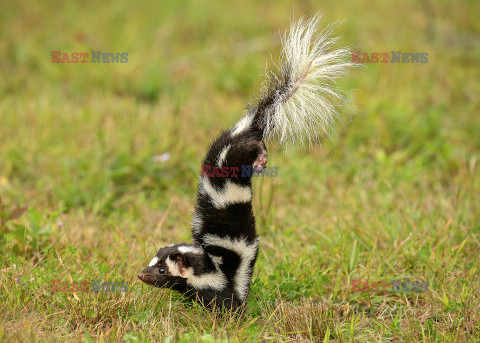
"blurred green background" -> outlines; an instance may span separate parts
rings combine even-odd
[[[476,1],[283,1],[143,1],[131,2],[119,0],[99,2],[75,1],[2,1],[0,7],[0,180],[1,255],[0,338],[7,340],[162,340],[166,338],[176,340],[321,340],[443,340],[472,339],[479,335],[480,142],[479,97],[480,91],[480,2]],[[287,155],[269,146],[269,165],[279,167],[279,177],[259,180],[254,184],[255,210],[262,247],[255,273],[247,316],[240,320],[224,318],[221,326],[198,308],[185,305],[180,297],[133,283],[140,293],[74,296],[48,292],[50,280],[122,279],[134,283],[136,274],[162,244],[190,240],[189,226],[202,156],[214,136],[240,119],[247,101],[258,92],[266,68],[279,60],[280,36],[293,19],[323,11],[327,23],[345,20],[338,30],[342,44],[367,52],[428,52],[428,64],[369,64],[341,82],[341,89],[351,89],[357,109],[344,115],[347,124],[339,136],[315,149]],[[418,280],[430,282],[428,294],[351,293],[352,280]],[[128,52],[128,64],[51,64],[51,51],[90,52]],[[35,279],[28,289],[17,287],[15,276]],[[29,207],[20,217],[7,219],[15,208]],[[167,152],[171,158],[163,162],[158,158]]]

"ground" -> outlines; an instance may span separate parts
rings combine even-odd
[[[480,341],[480,119],[480,29],[478,1],[407,1],[393,3],[377,0],[367,2],[205,1],[148,2],[144,1],[62,2],[49,0],[38,2],[7,2],[0,5],[0,281],[0,341],[144,341],[159,342],[220,341],[427,342]],[[323,10],[328,21],[347,20],[338,27],[341,43],[370,54],[377,52],[428,53],[427,63],[369,63],[338,84],[341,89],[351,89],[356,109],[344,112],[344,124],[339,134],[316,148],[286,153],[269,143],[269,166],[278,168],[278,176],[254,181],[254,207],[262,243],[247,308],[243,314],[214,314],[169,291],[150,288],[135,278],[162,245],[190,240],[189,228],[202,157],[212,137],[241,118],[247,100],[259,89],[265,69],[279,59],[279,33],[289,26],[290,19]],[[127,53],[128,63],[52,63],[52,51],[88,53],[92,51]],[[66,282],[127,282],[128,292],[51,292],[56,280]],[[395,292],[394,283],[428,282],[428,291]],[[392,287],[378,288],[373,282],[393,282]]]

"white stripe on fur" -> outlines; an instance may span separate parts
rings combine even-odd
[[[203,252],[203,250],[201,248],[193,246],[179,246],[178,249],[182,254],[189,253],[198,254],[202,254]]]
[[[202,178],[200,185],[200,192],[209,196],[214,206],[219,209],[224,208],[230,204],[239,203],[246,203],[251,201],[252,197],[252,192],[250,186],[240,186],[234,183],[229,180],[226,181],[223,190],[218,190],[212,186],[208,179],[209,178]]]
[[[195,211],[193,215],[192,222],[192,229],[193,233],[199,233],[202,228],[203,224],[203,220],[200,213],[196,211]]]
[[[196,289],[203,289],[210,288],[219,291],[224,290],[227,284],[227,280],[225,276],[218,266],[216,266],[216,271],[210,273],[199,275],[194,275],[194,271],[192,267],[186,268],[181,272],[179,267],[177,263],[168,257],[166,260],[166,264],[168,268],[169,272],[171,276],[178,276],[186,279],[187,284],[191,286]]]
[[[228,144],[228,145],[224,147],[220,153],[218,158],[217,161],[217,165],[220,169],[225,161],[226,157],[226,156],[228,152],[231,147],[231,144]]]
[[[233,137],[247,130],[252,126],[253,120],[253,115],[249,114],[245,116],[234,126],[234,127],[231,131],[231,133],[232,137]]]
[[[180,271],[180,269],[177,263],[170,258],[170,255],[165,261],[170,275],[173,276],[177,276],[184,277]]]
[[[159,259],[159,258],[155,256],[151,261],[148,266],[152,267],[152,266],[156,265]]]
[[[187,268],[184,274],[187,280],[187,283],[196,289],[202,289],[209,288],[220,291],[225,289],[227,285],[227,280],[225,276],[222,271],[218,269],[214,272],[206,274],[198,275],[194,275],[193,268]]]
[[[244,240],[238,239],[222,238],[215,235],[207,234],[203,238],[204,244],[209,245],[218,246],[236,252],[240,257],[241,261],[234,278],[234,288],[240,299],[244,300],[247,295],[251,278],[251,273],[250,264],[256,255],[258,247],[258,238],[250,245]]]

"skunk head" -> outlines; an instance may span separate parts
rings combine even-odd
[[[187,278],[191,274],[197,259],[203,255],[203,250],[200,246],[191,244],[171,244],[159,250],[156,255],[145,269],[138,274],[138,278],[142,281],[150,285],[157,287],[162,287],[178,289],[182,289],[186,287]]]

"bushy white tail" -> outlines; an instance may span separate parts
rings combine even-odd
[[[331,136],[342,122],[338,112],[338,108],[349,104],[348,98],[344,92],[338,89],[335,85],[337,79],[349,73],[350,69],[359,65],[351,62],[351,54],[348,48],[333,49],[339,38],[333,35],[338,23],[330,24],[319,30],[322,15],[318,14],[310,19],[302,18],[289,29],[282,38],[282,57],[280,66],[274,71],[267,72],[267,77],[260,100],[249,109],[250,115],[254,114],[254,123],[261,128],[265,139],[276,141],[288,148],[297,147],[307,142],[311,145],[317,143],[322,139]]]

